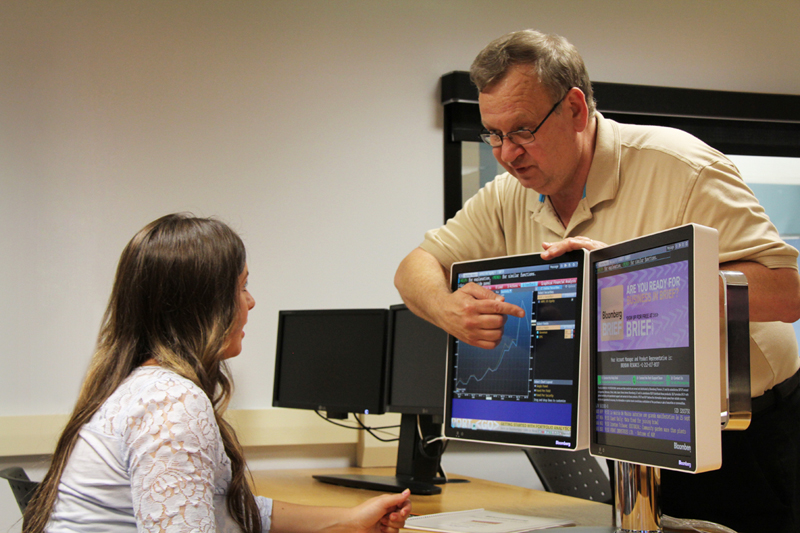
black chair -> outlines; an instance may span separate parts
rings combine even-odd
[[[18,505],[23,514],[27,506],[33,495],[35,490],[39,483],[35,481],[31,481],[21,467],[11,467],[0,471],[0,477],[7,479],[9,483]]]
[[[526,448],[524,450],[541,481],[546,491],[604,503],[613,503],[613,497],[610,481],[595,458],[591,456],[587,450],[571,452],[560,450]]]

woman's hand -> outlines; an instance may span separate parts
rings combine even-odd
[[[410,491],[408,489],[402,493],[382,495],[372,498],[357,506],[352,508],[353,515],[352,520],[354,533],[396,533],[404,526],[405,522],[411,511]]]
[[[386,494],[372,498],[354,507],[329,507],[301,505],[278,501],[273,502],[271,533],[399,533],[411,511],[410,490],[398,494]]]

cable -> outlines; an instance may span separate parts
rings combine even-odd
[[[417,415],[416,420],[417,434],[419,438],[418,445],[418,452],[425,458],[431,460],[439,460],[445,452],[447,446],[447,442],[444,436],[424,436],[422,431],[420,415]],[[444,441],[438,452],[432,454],[427,452],[426,448],[434,443],[439,442],[440,441]]]
[[[348,429],[352,429],[356,430],[361,428],[358,427],[337,422],[321,414],[319,410],[313,410],[317,415],[324,420],[334,425]]]
[[[397,425],[383,426],[378,427],[370,426],[371,429],[376,430],[395,429],[399,429],[401,426],[399,424],[395,424]]]
[[[363,429],[376,439],[382,442],[394,442],[399,440],[399,437],[394,437],[390,439],[386,439],[378,436],[373,430],[380,429],[384,428],[375,428],[368,427],[357,417],[355,417],[356,420],[361,427]],[[394,427],[395,428],[399,426],[386,426],[385,428],[390,428]]]
[[[736,533],[735,531],[723,525],[707,521],[694,519],[682,519],[673,517],[666,515],[662,515],[662,526],[671,528],[675,528],[683,530],[691,530],[703,533]]]
[[[376,439],[382,442],[391,442],[398,441],[400,437],[384,438],[377,435],[375,431],[387,429],[394,429],[400,427],[396,425],[379,427],[369,427],[363,424],[363,423],[358,417],[354,417],[359,427],[358,427],[337,422],[321,414],[319,410],[314,410],[315,413],[324,420],[334,425],[347,429],[358,430],[362,429],[364,430]]]

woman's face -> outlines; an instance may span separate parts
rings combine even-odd
[[[248,313],[255,305],[255,300],[249,292],[247,288],[249,274],[247,265],[246,265],[238,280],[238,310],[235,322],[234,327],[228,339],[226,348],[224,352],[224,359],[232,358],[240,354],[242,349],[242,341],[245,334],[243,329],[247,321]]]

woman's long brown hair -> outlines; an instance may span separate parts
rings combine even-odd
[[[222,417],[232,394],[233,384],[222,356],[238,312],[238,279],[245,266],[246,257],[244,245],[236,233],[222,222],[173,213],[154,221],[134,236],[122,253],[94,355],[73,412],[57,444],[49,470],[26,509],[23,524],[23,533],[38,533],[45,530],[57,497],[60,479],[83,426],[133,370],[153,357],[162,367],[173,371],[197,384],[206,394],[212,403],[226,453],[231,460],[232,478],[227,495],[227,508],[233,518],[245,532],[261,532],[260,516],[248,479],[243,451],[232,428]]]

